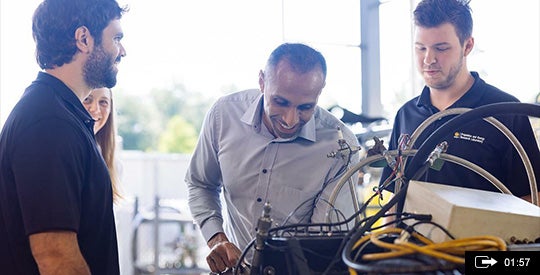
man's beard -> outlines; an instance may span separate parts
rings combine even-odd
[[[93,89],[96,88],[100,88],[104,87],[111,88],[115,86],[117,81],[116,78],[117,72],[114,67],[115,58],[114,58],[107,54],[101,45],[95,47],[95,49],[90,55],[83,69],[84,78],[88,86]]]
[[[427,85],[431,88],[442,90],[446,89],[453,85],[462,67],[463,61],[463,57],[460,57],[459,62],[454,66],[450,67],[449,71],[445,78],[441,81],[435,82],[431,81],[431,83],[427,83]]]

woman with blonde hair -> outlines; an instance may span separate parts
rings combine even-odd
[[[118,167],[115,160],[116,142],[116,130],[114,122],[113,102],[111,89],[107,88],[98,88],[93,90],[83,101],[84,106],[95,121],[94,126],[94,132],[96,140],[109,171],[112,183],[113,197],[114,202],[117,202],[121,197],[119,190],[119,184]]]

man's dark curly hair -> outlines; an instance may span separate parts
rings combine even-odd
[[[77,28],[82,26],[86,26],[95,40],[96,45],[100,45],[103,31],[109,24],[113,20],[121,18],[123,14],[128,11],[126,7],[120,7],[118,3],[114,0],[44,0],[37,8],[34,12],[32,26],[33,37],[36,44],[36,58],[37,62],[42,69],[51,69],[71,62],[74,56],[77,51],[76,42],[74,35]]]

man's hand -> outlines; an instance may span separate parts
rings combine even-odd
[[[222,272],[229,268],[235,267],[237,262],[241,255],[241,251],[237,246],[230,242],[224,233],[220,232],[213,236],[207,243],[209,248],[211,249],[209,254],[206,259],[209,266],[212,272]]]

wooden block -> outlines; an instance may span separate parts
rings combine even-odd
[[[432,183],[410,180],[403,211],[421,214],[429,214],[433,215],[433,221],[443,226],[457,239],[467,237],[486,235],[491,235],[500,237],[510,244],[510,238],[535,240],[540,237],[540,207],[512,195]],[[441,242],[449,239],[444,232],[432,225],[422,225],[415,227],[417,231],[436,242]],[[414,222],[406,222],[410,225]]]

